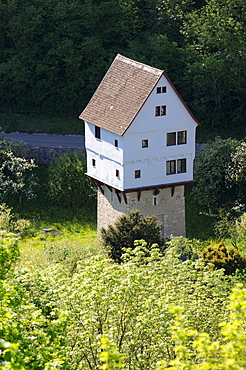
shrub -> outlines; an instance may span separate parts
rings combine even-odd
[[[103,245],[107,248],[109,257],[114,259],[116,261],[120,263],[123,252],[125,248],[134,248],[134,241],[137,240],[144,239],[149,247],[153,244],[158,244],[160,247],[164,245],[164,240],[161,236],[161,223],[157,221],[156,216],[142,216],[138,210],[136,211],[132,211],[118,218],[114,225],[109,225],[107,229],[103,228],[101,230],[101,236],[103,243]]]
[[[232,247],[226,247],[222,242],[217,245],[210,245],[203,250],[201,255],[203,259],[206,263],[212,263],[217,270],[223,268],[225,271],[225,275],[229,275],[233,274],[236,270],[242,270],[246,268],[246,258],[236,249]]]
[[[63,205],[65,207],[82,207],[88,205],[95,197],[96,193],[89,178],[85,175],[86,169],[86,163],[82,154],[77,152],[66,153],[52,162],[49,168],[49,180],[48,184],[49,190],[49,195],[50,199],[53,204]]]

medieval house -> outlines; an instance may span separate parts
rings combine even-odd
[[[145,215],[156,215],[163,225],[163,237],[185,235],[185,195],[188,188],[193,183],[193,162],[195,155],[195,133],[198,122],[180,96],[164,71],[127,58],[118,54],[86,107],[79,117],[85,121],[85,143],[87,155],[87,174],[98,188],[98,232],[103,227],[113,224],[119,216],[131,210],[138,209]]]

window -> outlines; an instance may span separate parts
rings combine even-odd
[[[170,132],[172,133],[167,133],[167,146],[177,145],[176,144],[176,132]]]
[[[139,170],[135,170],[135,178],[140,178],[141,176],[141,171]]]
[[[166,174],[169,175],[179,173],[185,173],[186,171],[186,160],[185,158],[183,159],[174,160],[168,161],[166,163]]]
[[[186,171],[186,159],[181,159],[177,160],[177,173],[185,173]]]
[[[101,132],[100,127],[96,126],[95,127],[95,137],[98,139],[102,138],[101,137]]]
[[[96,160],[94,159],[92,159],[92,166],[95,167],[96,165]]]
[[[187,142],[187,131],[179,131],[178,134],[178,145],[182,144],[186,144]]]
[[[166,93],[167,89],[166,86],[161,86],[163,87],[157,87],[156,91],[158,95],[159,94],[162,93]]]
[[[116,169],[116,177],[119,178],[119,171],[120,170]]]
[[[155,116],[162,116],[166,115],[166,106],[164,105],[162,106],[156,106],[155,109]]]
[[[167,175],[174,174],[176,173],[176,161],[174,160],[170,160],[172,161],[167,161],[166,166],[167,164],[166,171]]]
[[[142,148],[147,148],[148,146],[148,139],[144,139],[143,141],[142,139]]]
[[[153,205],[156,206],[157,204],[157,198],[155,197],[153,197]]]
[[[115,139],[115,147],[118,148],[118,141],[119,140]]]
[[[178,131],[177,133],[175,132],[167,133],[167,146],[170,146],[178,144],[178,145],[182,144],[186,144],[187,142],[187,131]]]

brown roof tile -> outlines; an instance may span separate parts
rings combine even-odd
[[[122,136],[132,122],[158,81],[164,71],[149,66],[139,62],[134,61],[118,54],[108,70],[100,84],[86,107],[79,118],[107,130]]]

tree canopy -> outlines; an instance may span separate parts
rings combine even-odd
[[[210,129],[228,135],[228,128],[242,135],[245,113],[245,82],[246,78],[245,57],[246,34],[245,30],[246,6],[244,0],[187,0],[183,1],[159,0],[128,1],[120,0],[68,0],[61,2],[57,0],[35,0],[31,2],[16,0],[9,2],[0,0],[0,103],[4,112],[31,113],[47,113],[52,115],[67,114],[76,115],[81,112],[115,56],[118,52],[135,59],[165,70],[208,134]]]

